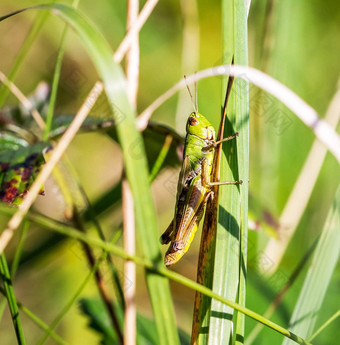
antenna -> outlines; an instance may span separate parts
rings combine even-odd
[[[187,78],[184,74],[185,83],[191,99],[192,103],[195,113],[199,112],[198,111],[197,104],[197,93],[196,82],[195,82],[196,98],[196,105],[195,105],[192,94],[190,90],[189,86],[187,82]]]
[[[197,82],[196,79],[194,84],[195,88],[195,98],[196,112],[198,112],[198,97],[197,86]],[[196,72],[195,73],[196,75]]]

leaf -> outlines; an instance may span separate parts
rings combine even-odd
[[[102,338],[101,344],[119,344],[118,338],[116,336],[114,332],[108,316],[107,317],[107,312],[104,305],[100,302],[96,300],[86,299],[81,299],[79,302],[80,309],[87,317],[88,315],[89,322],[88,326],[93,329],[100,334],[101,334]],[[122,323],[121,315],[116,314],[120,317],[120,323]]]
[[[19,205],[33,183],[42,166],[45,162],[43,152],[50,144],[42,142],[42,143],[37,144],[26,147],[21,147],[17,149],[4,152],[0,155],[0,200],[9,204]],[[44,194],[44,190],[42,186],[40,194]]]

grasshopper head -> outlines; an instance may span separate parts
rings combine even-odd
[[[189,117],[187,123],[186,130],[188,134],[196,135],[200,138],[207,140],[215,140],[215,131],[213,127],[207,119],[201,114],[196,112],[192,112]]]

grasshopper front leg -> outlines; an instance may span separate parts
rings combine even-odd
[[[207,158],[204,158],[202,161],[201,165],[202,169],[202,185],[207,188],[214,186],[225,185],[229,185],[242,184],[243,182],[242,180],[236,181],[226,181],[212,182],[210,181],[209,166],[209,162]]]
[[[231,140],[238,136],[238,132],[235,132],[234,134],[230,136],[217,141],[212,142],[210,145],[206,146],[203,150],[206,152],[217,148],[219,144],[220,144],[227,141]]]

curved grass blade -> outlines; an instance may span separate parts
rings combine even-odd
[[[77,34],[91,58],[104,84],[106,93],[109,100],[112,112],[117,124],[118,137],[121,144],[127,176],[135,202],[135,207],[137,226],[140,233],[140,241],[145,257],[157,266],[163,266],[158,239],[158,231],[156,221],[155,212],[148,181],[148,172],[144,147],[141,135],[135,125],[135,111],[130,105],[126,92],[126,83],[122,69],[112,58],[113,53],[109,45],[101,34],[97,32],[79,12],[67,6],[59,4],[47,4],[34,7],[52,11],[71,26]],[[157,327],[160,344],[179,344],[168,279],[147,270],[146,278]],[[19,10],[0,18],[3,20],[23,11]]]

